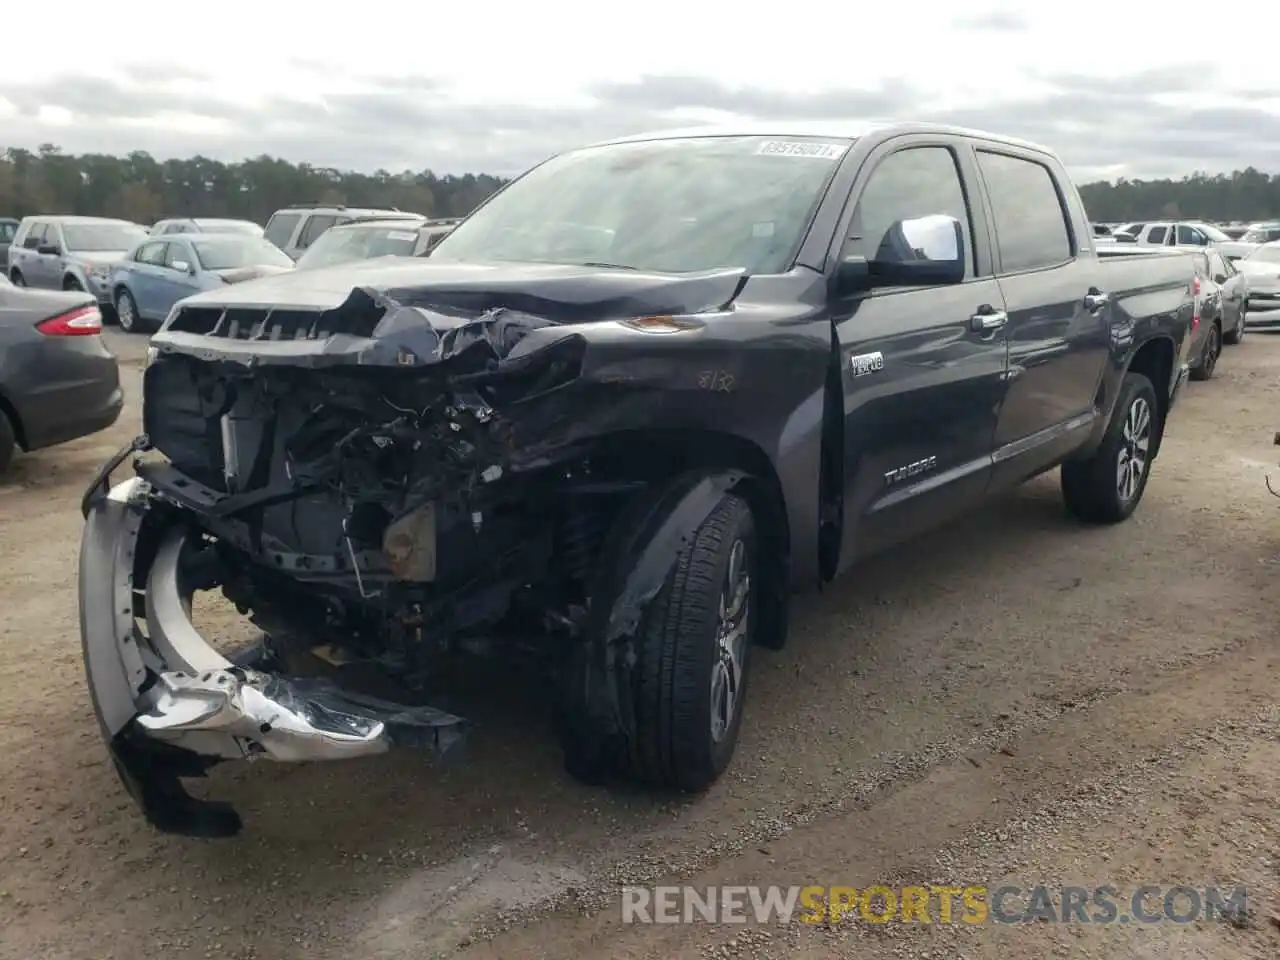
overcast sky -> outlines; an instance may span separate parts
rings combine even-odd
[[[302,6],[264,1],[110,9],[80,0],[62,0],[55,39],[10,31],[0,63],[0,147],[56,143],[67,151],[121,153],[141,149],[162,157],[202,154],[230,161],[263,153],[335,168],[514,173],[560,149],[621,134],[744,117],[764,120],[909,118],[952,122],[1033,139],[1058,149],[1079,180],[1226,171],[1249,165],[1280,173],[1280,76],[1257,28],[1280,23],[1273,3],[1245,0],[1218,7],[1082,0],[1070,4],[918,1],[884,4],[763,4],[668,0],[619,5],[553,0],[530,3],[432,3],[371,0]]]

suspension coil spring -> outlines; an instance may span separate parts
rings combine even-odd
[[[578,498],[570,502],[562,528],[561,546],[566,570],[575,580],[587,581],[592,574],[602,539],[602,521],[598,511]]]

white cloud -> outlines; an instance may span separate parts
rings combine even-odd
[[[60,31],[55,55],[41,43],[9,44],[0,66],[0,100],[14,105],[0,131],[0,145],[31,147],[50,139],[70,152],[145,149],[164,157],[199,152],[228,159],[265,152],[323,165],[511,173],[553,151],[582,142],[727,111],[780,118],[789,114],[856,118],[886,111],[919,119],[955,119],[1047,142],[1080,174],[1154,175],[1254,165],[1280,170],[1280,83],[1264,56],[1235,55],[1206,63],[1207,47],[1194,45],[1197,18],[1114,0],[1077,0],[1068,10],[1028,2],[956,4],[922,0],[911,4],[823,7],[730,7],[707,0],[659,0],[613,9],[574,0],[437,5],[395,0],[308,7],[228,0],[189,16],[118,12],[103,21],[99,4],[68,0],[59,8],[71,22],[94,19],[94,31]],[[1261,0],[1240,0],[1214,15],[1213,23],[1248,36],[1248,24],[1271,20]],[[46,122],[51,115],[74,118],[70,125]]]

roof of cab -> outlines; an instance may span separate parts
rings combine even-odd
[[[770,121],[697,126],[656,131],[626,136],[596,143],[591,146],[652,140],[686,138],[744,136],[807,137],[842,139],[850,141],[874,134],[880,139],[911,134],[940,134],[980,139],[1044,153],[1053,153],[1043,145],[1003,135],[951,125],[913,121],[881,120],[855,121],[795,121],[778,120]]]

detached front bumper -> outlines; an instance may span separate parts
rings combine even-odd
[[[240,831],[241,819],[228,805],[191,798],[179,778],[201,776],[219,761],[264,757],[285,762],[341,759],[385,752],[393,746],[427,747],[448,754],[464,739],[467,721],[431,707],[402,705],[349,693],[323,678],[287,678],[232,662],[206,643],[190,620],[190,586],[184,582],[184,554],[199,536],[156,501],[145,480],[134,477],[106,490],[110,469],[129,455],[127,449],[105,469],[86,497],[79,577],[81,638],[88,685],[100,728],[122,780],[150,823],[162,831],[201,836],[226,836]]]

